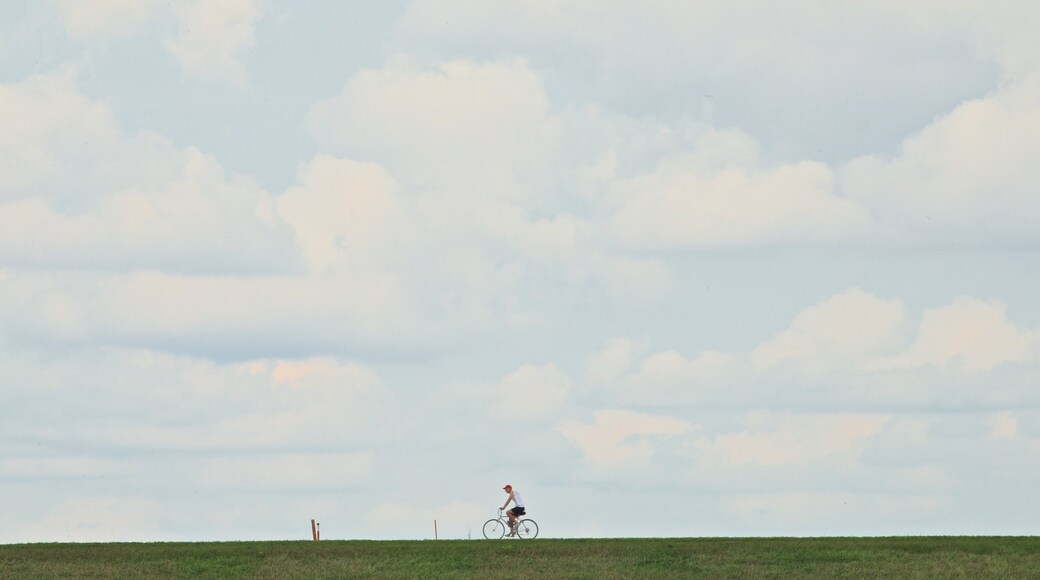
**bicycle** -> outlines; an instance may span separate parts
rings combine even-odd
[[[508,522],[504,517],[503,509],[499,508],[497,518],[488,520],[483,527],[483,533],[486,539],[499,539],[503,538],[508,527]],[[517,538],[526,539],[532,539],[538,536],[538,524],[533,520],[525,518],[517,521],[515,530]]]

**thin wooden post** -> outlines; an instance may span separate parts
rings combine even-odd
[[[316,542],[318,538],[315,520],[311,518],[312,536],[312,540]]]
[[[437,525],[437,521],[435,518],[434,522],[435,534],[435,540],[439,539],[438,538]]]

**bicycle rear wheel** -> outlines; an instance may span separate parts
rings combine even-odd
[[[490,519],[483,525],[483,533],[485,538],[490,539],[501,539],[505,532],[506,526],[500,519]]]
[[[517,528],[517,536],[522,539],[533,539],[537,537],[538,533],[538,525],[534,520],[526,519],[518,521]]]

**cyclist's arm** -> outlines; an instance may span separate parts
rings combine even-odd
[[[505,503],[502,507],[503,508],[500,509],[505,510],[509,503],[514,500],[513,494],[514,493],[510,492],[506,502]]]

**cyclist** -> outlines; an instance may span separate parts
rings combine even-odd
[[[508,495],[507,501],[504,504],[501,509],[505,510],[509,503],[513,502],[516,506],[507,512],[509,521],[510,531],[508,536],[513,537],[516,533],[515,526],[519,516],[525,515],[525,505],[522,497],[509,483],[502,488]]]

